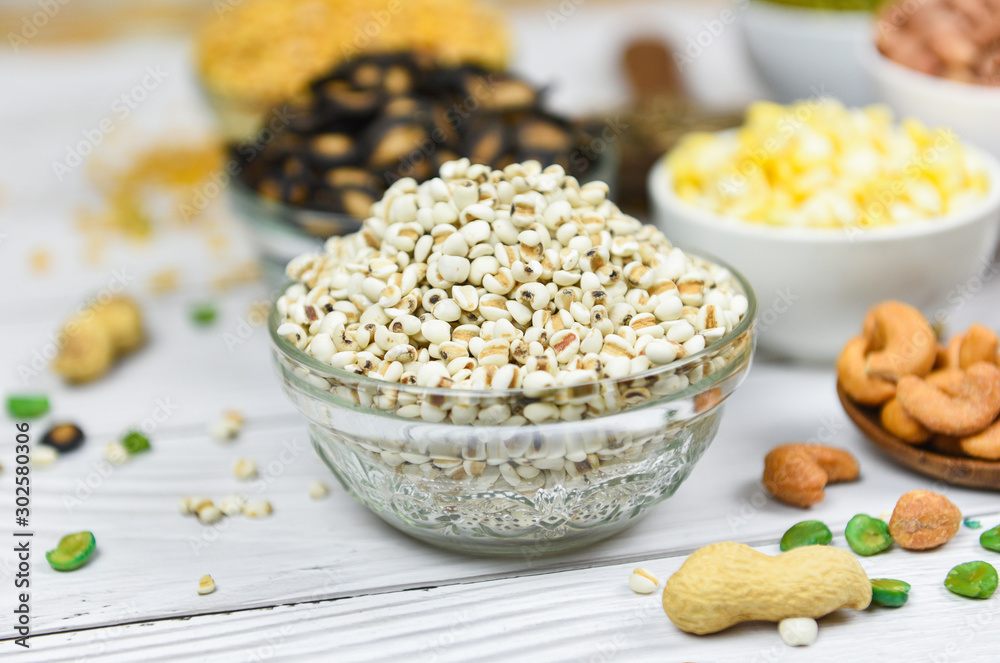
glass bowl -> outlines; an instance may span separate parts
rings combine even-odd
[[[394,527],[418,539],[458,552],[529,557],[572,549],[599,541],[631,525],[652,506],[672,495],[689,474],[717,432],[726,398],[742,383],[754,352],[753,324],[757,306],[751,287],[741,275],[732,272],[749,305],[746,315],[730,333],[702,351],[634,376],[536,391],[441,389],[387,382],[329,366],[306,354],[275,332],[281,319],[275,306],[269,322],[274,363],[285,393],[306,418],[313,446],[349,494]],[[562,420],[532,424],[555,411]]]

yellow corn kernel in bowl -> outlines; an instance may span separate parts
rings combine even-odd
[[[832,99],[816,98],[786,106],[762,101],[749,106],[744,125],[735,131],[716,134],[697,133],[686,136],[666,158],[674,190],[680,199],[699,208],[754,223],[814,227],[877,226],[910,223],[941,216],[974,203],[984,197],[990,183],[986,168],[975,154],[965,148],[951,130],[928,127],[912,117],[896,123],[890,109],[880,106],[852,109]]]

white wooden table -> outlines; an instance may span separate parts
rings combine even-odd
[[[821,621],[819,642],[807,650],[784,647],[773,625],[751,623],[708,638],[684,635],[665,618],[657,596],[635,596],[626,583],[631,569],[640,564],[667,578],[696,547],[721,540],[744,541],[772,554],[786,527],[807,517],[827,521],[843,548],[843,526],[854,513],[888,513],[900,494],[919,487],[939,490],[989,527],[1000,521],[997,494],[942,485],[889,464],[853,428],[837,404],[832,370],[758,360],[740,391],[729,401],[718,437],[680,491],[626,533],[581,552],[557,557],[498,560],[453,555],[415,542],[385,525],[344,493],[311,451],[302,422],[280,392],[270,366],[266,330],[246,323],[250,305],[271,295],[260,283],[218,295],[204,293],[212,278],[251,256],[241,229],[220,209],[213,210],[233,240],[222,257],[212,255],[199,233],[182,228],[161,232],[149,246],[113,245],[99,266],[86,266],[73,220],[77,207],[93,200],[82,167],[58,182],[51,163],[111,113],[113,99],[141,80],[147,67],[161,66],[167,77],[109,137],[105,149],[126,151],[130,140],[170,128],[197,136],[210,125],[192,81],[185,42],[145,40],[62,52],[36,51],[0,60],[0,345],[0,383],[5,391],[45,391],[53,401],[53,417],[76,420],[90,436],[82,449],[33,474],[30,650],[17,647],[11,617],[15,595],[10,537],[13,521],[13,422],[4,418],[0,438],[0,615],[0,657],[20,661],[541,661],[839,661],[850,660],[995,661],[1000,630],[996,600],[981,603],[950,595],[941,583],[951,565],[991,555],[978,547],[978,532],[965,528],[942,550],[918,555],[899,550],[861,561],[871,575],[906,579],[914,588],[905,608],[838,613]],[[82,388],[66,388],[47,372],[25,374],[63,318],[118,277],[144,306],[151,338],[148,348],[126,360],[106,379]],[[759,485],[763,454],[777,443],[808,438],[845,446],[861,460],[861,482],[829,489],[827,499],[808,513],[773,502]],[[183,495],[221,496],[232,491],[263,496],[274,504],[274,516],[259,521],[235,517],[209,527],[178,514],[176,500]],[[68,531],[93,530],[100,551],[85,568],[57,574],[41,555]],[[101,463],[103,442],[145,421],[151,422],[154,451],[108,473]],[[976,320],[1000,327],[1000,283],[993,281],[951,310],[954,329]],[[205,428],[226,408],[238,409],[249,419],[243,434],[229,445],[210,440]],[[180,290],[155,297],[145,289],[151,274],[168,267],[184,269]],[[199,329],[188,320],[189,307],[207,298],[220,304],[217,324]],[[254,458],[262,469],[260,481],[241,485],[230,472],[236,457]],[[44,276],[30,273],[27,256],[38,247],[52,252],[54,265]],[[722,56],[736,57],[731,43],[709,56],[722,83],[733,75]],[[305,484],[319,477],[332,487],[326,500],[310,501]],[[197,579],[210,572],[219,588],[209,596],[196,595]],[[545,24],[520,32],[544,37]],[[681,18],[697,28],[697,12]],[[527,43],[522,60],[538,56]]]

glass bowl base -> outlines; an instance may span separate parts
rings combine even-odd
[[[378,450],[372,450],[326,426],[310,424],[310,435],[316,451],[350,495],[392,526],[417,539],[454,552],[530,559],[580,548],[612,536],[638,521],[652,506],[672,495],[689,474],[716,434],[723,409],[718,406],[680,427],[661,431],[656,440],[636,448],[640,453],[627,459],[609,458],[597,468],[569,467],[565,470],[525,470],[514,460],[486,462],[471,468],[475,474],[453,478],[461,460],[438,459],[420,464],[404,463],[394,466],[386,463]]]

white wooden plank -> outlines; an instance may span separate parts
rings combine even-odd
[[[727,537],[750,542],[771,539],[805,513],[769,500],[758,483],[762,457],[775,443],[813,438],[850,447],[860,458],[864,474],[860,485],[832,487],[825,502],[808,512],[840,529],[854,513],[889,511],[898,495],[915,487],[934,487],[933,481],[893,467],[854,431],[834,398],[832,370],[759,362],[728,407],[718,438],[685,485],[642,523],[617,538],[571,556],[501,562],[455,557],[412,542],[384,525],[338,491],[327,502],[310,503],[302,496],[307,479],[328,474],[307,452],[274,484],[296,499],[291,510],[281,503],[272,523],[237,523],[206,552],[194,556],[187,537],[204,531],[193,521],[176,516],[174,500],[181,495],[207,493],[217,497],[236,488],[228,469],[236,455],[245,454],[263,462],[276,454],[275,441],[289,436],[304,442],[306,433],[278,388],[269,364],[266,333],[259,328],[229,354],[222,334],[234,333],[238,320],[262,290],[250,288],[225,300],[219,324],[209,329],[195,329],[185,316],[189,298],[182,294],[147,303],[153,337],[148,349],[128,359],[107,380],[82,388],[66,388],[43,376],[26,385],[51,392],[56,415],[77,420],[96,437],[93,444],[36,479],[36,507],[48,546],[62,533],[86,527],[101,532],[102,551],[119,561],[113,566],[95,566],[80,575],[53,575],[59,585],[44,584],[35,609],[38,628],[46,631],[119,622],[121,605],[134,603],[136,620],[194,613],[209,605],[225,610],[384,591],[497,575],[505,575],[663,554]],[[62,497],[92,476],[102,440],[153,415],[157,398],[178,408],[153,434],[157,449],[147,462],[122,468],[79,507],[67,512]],[[241,581],[239,591],[204,600],[191,594],[180,578],[199,578],[207,561],[226,564]],[[248,435],[233,448],[218,448],[200,432],[225,407],[236,407],[251,416]],[[5,384],[17,386],[15,364],[26,360],[47,328],[44,324],[6,326],[0,334],[14,364],[5,361]],[[982,510],[997,502],[991,493],[944,488],[965,511]],[[0,476],[4,502],[11,500],[10,474]],[[177,581],[163,585],[162,572],[148,573],[151,568],[166,568]],[[330,568],[338,569],[336,586],[328,585]],[[127,586],[117,581],[124,569],[132,580]],[[95,593],[107,598],[98,604],[90,599]]]
[[[268,333],[259,315],[249,315],[252,303],[266,301],[270,293],[260,285],[240,289],[226,297],[210,296],[207,300],[219,304],[218,320],[210,327],[198,327],[189,318],[190,307],[204,299],[203,295],[183,291],[167,297],[137,296],[144,313],[149,339],[144,348],[120,360],[111,373],[99,380],[83,386],[65,386],[48,368],[48,358],[54,356],[57,340],[53,342],[60,318],[74,309],[60,309],[56,322],[31,322],[0,327],[0,341],[5,349],[0,361],[0,377],[5,392],[40,391],[50,394],[55,416],[70,418],[95,435],[111,435],[129,426],[135,426],[167,409],[166,420],[156,424],[168,428],[193,426],[201,430],[227,407],[260,417],[289,414],[294,411],[279,389],[271,367]]]
[[[148,38],[124,40],[97,46],[74,46],[26,51],[0,62],[0,76],[5,80],[6,92],[0,112],[5,134],[5,157],[0,166],[0,177],[8,204],[23,201],[45,206],[61,202],[68,212],[84,190],[86,164],[59,179],[53,166],[54,161],[66,162],[66,151],[87,138],[84,132],[99,131],[104,119],[112,124],[91,141],[105,157],[115,150],[172,138],[178,143],[204,136],[211,128],[211,117],[202,101],[193,75],[189,45],[185,39]],[[145,79],[146,90],[133,95],[131,91]],[[53,194],[61,194],[62,201],[53,200]],[[158,75],[150,78],[150,68]]]
[[[104,286],[114,266],[128,266],[141,276],[180,264],[187,284],[206,283],[215,269],[196,236],[171,232],[144,252],[116,246],[103,269],[80,270],[77,237],[68,227],[76,206],[89,195],[81,176],[55,185],[50,163],[81,130],[94,126],[147,63],[168,62],[170,71],[189,72],[184,45],[172,40],[73,50],[59,55],[0,61],[0,75],[9,93],[0,109],[0,124],[18,137],[5,141],[0,170],[0,283],[0,346],[5,348],[0,368],[4,388],[36,387],[52,393],[58,415],[78,419],[97,439],[47,472],[36,472],[35,629],[43,632],[313,600],[389,593],[405,588],[474,581],[466,586],[351,599],[320,605],[332,611],[316,616],[305,606],[193,620],[78,632],[36,641],[56,644],[31,655],[133,661],[155,655],[164,660],[328,659],[332,649],[345,660],[378,660],[416,651],[419,660],[474,660],[485,656],[525,658],[535,631],[549,639],[538,644],[541,659],[661,660],[664,650],[690,660],[790,660],[799,654],[783,649],[770,629],[741,628],[737,644],[723,638],[662,637],[664,620],[650,601],[637,619],[621,573],[616,569],[613,602],[597,610],[589,594],[602,570],[483,583],[484,579],[660,556],[716,540],[772,541],[805,513],[767,500],[757,483],[763,454],[779,441],[820,437],[851,448],[861,459],[864,475],[861,484],[831,488],[826,502],[808,512],[839,530],[853,513],[887,511],[901,492],[934,483],[885,462],[851,427],[834,400],[832,370],[759,363],[730,405],[717,441],[679,493],[622,536],[579,553],[555,558],[503,561],[458,557],[420,545],[388,528],[336,489],[328,500],[313,503],[305,497],[305,481],[328,473],[308,451],[285,465],[265,493],[276,505],[275,517],[261,522],[236,521],[196,555],[189,541],[207,530],[175,513],[174,499],[182,494],[206,493],[216,497],[239,487],[228,471],[236,455],[250,456],[265,464],[277,455],[282,439],[306,440],[304,430],[278,390],[268,364],[266,334],[259,330],[230,354],[221,334],[234,331],[251,300],[267,292],[249,289],[225,298],[220,323],[210,330],[194,330],[186,319],[186,305],[200,298],[197,289],[146,302],[155,337],[149,349],[123,363],[105,382],[69,390],[44,377],[22,385],[15,370],[83,297]],[[933,610],[898,626],[918,644],[893,651],[927,658],[939,651],[945,660],[973,660],[984,655],[981,636],[970,645],[961,629],[970,601],[942,615]],[[137,130],[196,129],[208,119],[187,73],[167,82],[128,120]],[[152,415],[158,399],[177,403],[177,411],[154,431],[155,452],[103,479],[94,478],[102,439]],[[62,534],[83,528],[97,531],[101,552],[90,566],[70,575],[49,571],[40,553]],[[226,406],[251,414],[246,436],[231,447],[219,447],[199,433]],[[1000,285],[992,280],[983,291],[956,300],[955,329],[977,319],[1000,327],[995,307]],[[823,660],[843,660],[832,651],[865,656],[895,624],[881,621],[874,631],[849,630],[850,642],[808,650]],[[39,244],[51,245],[60,261],[46,279],[26,275],[24,253]],[[968,513],[996,507],[994,494],[942,487]],[[220,591],[206,598],[194,595],[195,582],[207,569],[220,581]],[[926,638],[931,625],[950,628],[959,654]],[[90,497],[69,509],[63,499],[88,480],[98,484]],[[928,577],[942,569],[923,565],[938,556],[897,554],[887,559],[912,561]],[[13,480],[9,471],[0,475],[3,511],[9,514]],[[0,457],[9,468],[9,442],[3,438]],[[0,575],[5,583],[9,553],[0,556]],[[147,632],[168,648],[151,650]],[[482,587],[502,587],[496,594],[478,594]],[[840,618],[830,623],[840,634]]]
[[[820,620],[819,640],[808,649],[790,649],[781,642],[774,625],[761,622],[744,624],[710,636],[684,635],[663,615],[659,593],[642,597],[631,592],[626,580],[634,564],[621,564],[528,577],[488,581],[334,601],[116,627],[34,638],[31,651],[21,654],[24,661],[71,661],[99,654],[101,662],[207,660],[222,662],[335,660],[339,663],[390,660],[454,662],[525,660],[554,661],[702,661],[733,662],[883,660],[986,661],[995,659],[997,618],[990,601],[969,600],[950,594],[941,583],[952,565],[975,559],[1000,559],[978,545],[979,531],[963,528],[953,541],[933,552],[912,553],[896,548],[875,557],[860,559],[870,577],[896,577],[912,584],[909,602],[899,609],[874,608],[861,612],[844,610]],[[641,563],[664,580],[684,562],[684,556],[648,559]],[[776,545],[761,546],[762,553],[777,554]],[[223,580],[216,594],[233,591]],[[843,537],[837,536],[833,544],[844,547]],[[988,522],[1000,521],[1000,514],[992,514]]]
[[[37,555],[38,592],[33,606],[37,628],[43,632],[118,622],[121,603],[135,604],[136,619],[152,619],[213,609],[228,610],[433,585],[465,579],[520,574],[667,554],[725,538],[753,542],[772,540],[791,524],[806,517],[823,519],[839,531],[853,514],[889,511],[901,493],[920,487],[941,489],[970,514],[996,507],[996,494],[941,486],[888,464],[850,428],[834,399],[827,371],[756,366],[744,389],[732,399],[718,439],[681,489],[640,523],[616,538],[571,555],[505,560],[460,557],[419,544],[389,528],[337,489],[327,501],[311,502],[304,496],[307,480],[329,475],[307,448],[292,460],[275,466],[275,479],[265,490],[276,506],[273,518],[259,522],[236,520],[206,549],[193,550],[190,539],[212,532],[175,512],[179,496],[202,494],[218,497],[241,488],[229,471],[236,456],[254,457],[263,468],[280,455],[283,440],[295,440],[304,450],[307,436],[296,418],[278,418],[289,409],[268,371],[263,347],[259,356],[240,359],[244,364],[262,363],[254,374],[220,372],[217,380],[198,375],[189,383],[176,382],[177,391],[151,392],[156,395],[177,394],[184,407],[152,434],[156,450],[101,481],[97,469],[104,434],[115,434],[136,421],[125,412],[148,414],[151,403],[137,377],[91,396],[57,395],[57,413],[92,421],[96,439],[49,470],[35,473],[34,510],[39,551],[66,532],[89,528],[99,535],[101,554],[94,564],[74,574],[54,574]],[[758,484],[763,454],[777,441],[815,436],[828,419],[835,441],[852,449],[860,458],[864,475],[860,484],[831,487],[826,501],[807,512],[770,501]],[[241,381],[249,381],[253,389],[240,392],[254,398],[247,435],[230,447],[207,440],[194,422],[234,402],[230,395]],[[205,598],[192,594],[190,585],[205,572],[219,573],[232,590]],[[0,474],[0,505],[12,506],[12,474]],[[98,484],[80,505],[64,498],[82,489],[80,482]],[[176,350],[164,347],[165,356],[176,356]]]
[[[221,296],[215,282],[250,266],[256,258],[244,230],[226,210],[221,200],[211,235],[225,238],[226,245],[219,250],[210,245],[209,235],[196,228],[173,226],[159,228],[149,242],[136,243],[122,239],[110,239],[98,263],[90,262],[83,247],[85,240],[73,226],[73,218],[59,218],[57,223],[17,224],[24,214],[0,208],[0,232],[7,235],[0,242],[0,278],[6,284],[0,293],[4,311],[0,315],[0,329],[36,322],[50,326],[54,332],[57,325],[86,302],[107,292],[118,292],[124,285],[133,295],[159,301],[150,295],[153,276],[168,270],[175,273],[179,292],[192,301],[213,300]],[[48,254],[51,266],[42,274],[31,269],[32,256],[37,250]]]
[[[111,236],[98,264],[90,264],[85,257],[84,238],[75,225],[83,209],[98,213],[104,206],[89,180],[94,155],[103,163],[127,163],[129,156],[149,145],[181,145],[213,140],[212,118],[193,77],[188,43],[175,38],[117,42],[100,48],[73,48],[35,52],[0,61],[0,75],[9,91],[0,110],[0,126],[4,127],[4,159],[0,161],[0,280],[1,324],[30,319],[54,321],[73,305],[105,288],[116,274],[126,274],[133,288],[145,289],[152,274],[168,268],[179,271],[182,284],[206,287],[215,277],[253,258],[254,254],[241,227],[229,213],[224,195],[214,199],[200,223],[184,227],[178,218],[169,223],[158,223],[150,242],[136,242]],[[147,77],[149,67],[163,75],[131,109],[118,99]],[[51,269],[40,275],[29,270],[30,255],[40,249],[51,255]],[[94,153],[67,173],[55,164],[69,165],[67,151],[89,152],[88,140]],[[209,235],[227,238],[227,244],[220,249],[209,246]],[[194,199],[195,190],[180,200]]]
[[[186,542],[195,524],[175,515],[174,499],[183,494],[206,493],[219,496],[232,489],[227,467],[238,452],[270,459],[275,436],[264,427],[287,423],[279,432],[305,440],[304,432],[278,388],[269,365],[266,333],[259,328],[230,354],[223,334],[235,332],[251,301],[268,293],[252,288],[225,299],[220,323],[207,330],[195,329],[186,318],[187,305],[198,298],[184,292],[164,299],[145,299],[153,339],[148,349],[127,360],[103,382],[69,390],[47,376],[20,383],[17,365],[28,363],[60,316],[44,311],[33,321],[13,320],[0,329],[5,356],[1,367],[6,387],[49,390],[59,416],[76,419],[99,440],[153,416],[158,399],[178,408],[157,430],[156,470],[146,473],[132,467],[121,470],[122,483],[104,482],[80,508],[67,513],[61,497],[90,475],[100,445],[62,463],[35,486],[49,546],[60,534],[85,527],[102,531],[102,549],[137,566],[96,566],[81,575],[61,576],[36,605],[37,626],[45,631],[120,622],[120,604],[144,596],[135,606],[137,620],[193,613],[218,600],[217,609],[233,609],[372,592],[662,554],[723,538],[756,541],[770,539],[804,514],[769,500],[758,484],[761,460],[768,449],[782,441],[814,438],[848,446],[860,457],[865,475],[860,485],[831,488],[826,502],[809,512],[840,528],[853,513],[888,511],[900,493],[918,487],[934,487],[930,480],[898,469],[884,460],[853,430],[834,398],[832,370],[758,362],[741,391],[731,401],[717,441],[677,495],[654,511],[643,523],[615,539],[571,556],[503,562],[458,558],[414,543],[390,530],[339,493],[327,503],[305,505],[303,511],[281,508],[266,532],[234,526],[212,549],[213,561],[226,564],[246,580],[240,593],[209,599],[195,598],[179,580],[165,589],[159,575],[144,574],[152,540],[161,555],[153,558],[178,578],[197,578],[204,570],[203,558],[194,556]],[[251,427],[260,427],[238,450],[223,450],[208,474],[199,474],[209,443],[198,433],[226,406],[251,414]],[[996,325],[996,312],[987,308],[998,287],[992,281],[980,295],[964,302],[954,315],[956,327],[978,318]],[[948,493],[967,511],[995,504],[994,494],[952,488]],[[321,469],[308,453],[309,465],[282,477],[286,492],[302,496],[305,480]],[[327,586],[329,567],[345,570],[334,588]],[[117,584],[124,567],[134,584]],[[89,598],[97,593],[109,598],[97,605]],[[10,501],[9,483],[2,500]]]

